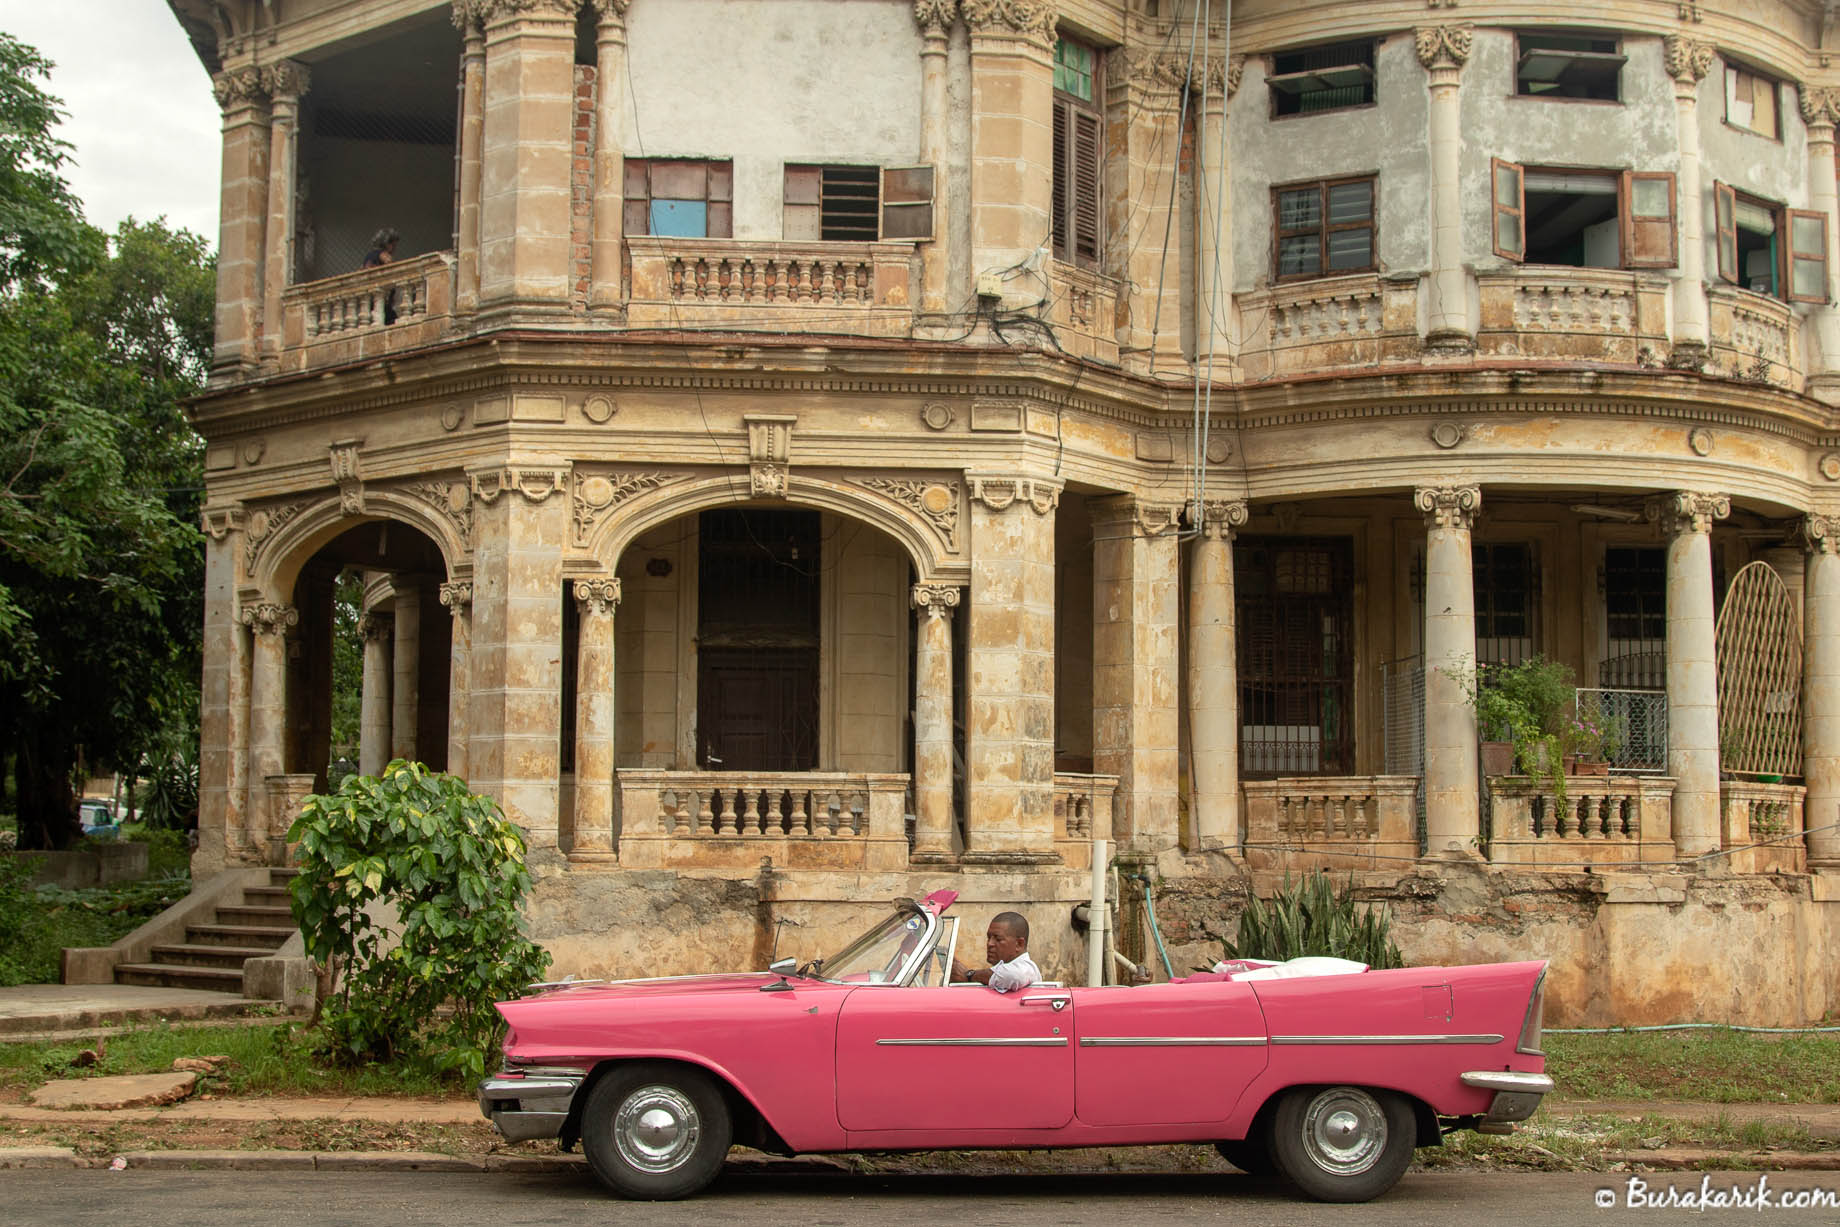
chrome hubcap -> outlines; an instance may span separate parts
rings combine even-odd
[[[700,1120],[696,1108],[686,1096],[673,1087],[656,1085],[638,1088],[621,1104],[614,1122],[614,1141],[621,1157],[634,1168],[650,1172],[669,1172],[681,1166],[694,1151],[700,1132]]]
[[[1373,1167],[1385,1149],[1387,1138],[1386,1115],[1380,1104],[1370,1095],[1355,1088],[1336,1088],[1321,1093],[1309,1104],[1303,1123],[1303,1141],[1311,1160],[1324,1171],[1337,1176],[1359,1175]]]

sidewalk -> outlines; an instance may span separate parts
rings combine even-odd
[[[280,1003],[247,998],[235,993],[112,984],[80,985],[16,985],[0,989],[0,1042],[33,1041],[109,1033],[124,1026],[153,1021],[189,1021],[242,1018],[280,1012]]]

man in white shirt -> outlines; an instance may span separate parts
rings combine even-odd
[[[1040,983],[1042,979],[1039,969],[1027,952],[1029,929],[1027,919],[1020,914],[1012,911],[998,914],[990,923],[986,936],[987,958],[991,965],[987,970],[974,971],[957,959],[953,960],[952,979],[957,982],[968,981],[985,985],[998,992],[1006,993]]]

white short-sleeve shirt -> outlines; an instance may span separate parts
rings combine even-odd
[[[995,991],[1005,993],[1028,987],[1042,982],[1040,970],[1026,951],[1011,960],[1000,962],[992,966],[988,986]]]

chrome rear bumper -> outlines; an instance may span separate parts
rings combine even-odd
[[[507,1071],[484,1079],[478,1086],[478,1099],[482,1112],[508,1141],[558,1137],[567,1118],[574,1095],[585,1078],[585,1073],[576,1071],[545,1070],[527,1073]]]
[[[1505,1134],[1513,1132],[1513,1124],[1530,1118],[1537,1109],[1542,1098],[1553,1090],[1555,1084],[1547,1074],[1509,1071],[1474,1071],[1461,1074],[1463,1085],[1496,1092],[1487,1111],[1476,1124],[1477,1131],[1487,1134]]]

